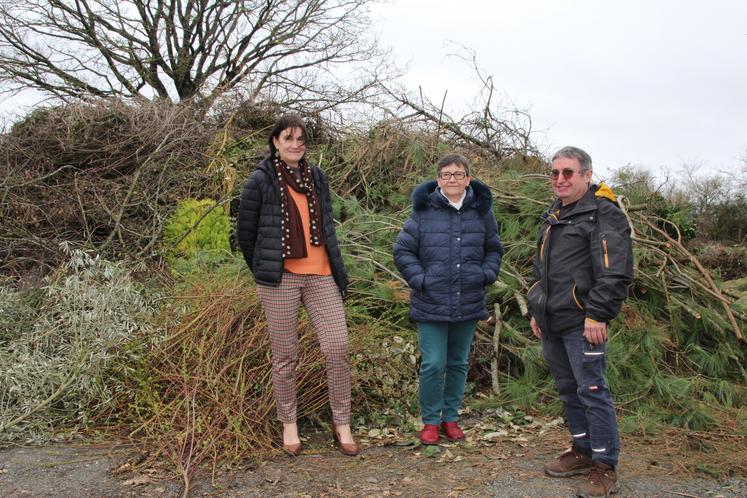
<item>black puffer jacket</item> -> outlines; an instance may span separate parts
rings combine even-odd
[[[272,164],[268,158],[260,162],[243,187],[237,218],[237,238],[245,260],[258,284],[277,287],[281,282],[283,271],[283,260],[281,250],[281,236],[280,231],[281,219],[280,189]],[[312,166],[312,172],[319,199],[322,206],[325,245],[334,279],[344,296],[348,281],[336,235],[328,183],[323,171],[318,166]]]
[[[534,282],[527,295],[530,311],[543,333],[560,333],[583,326],[585,317],[601,322],[609,322],[617,315],[624,300],[633,277],[632,239],[627,219],[615,202],[613,193],[605,184],[598,186],[592,185],[571,211],[563,216],[559,214],[561,204],[559,200],[542,216],[543,224],[540,229],[534,261]]]

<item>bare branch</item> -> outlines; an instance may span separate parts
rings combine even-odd
[[[33,88],[60,99],[88,97],[165,98],[173,100],[202,102],[208,107],[224,92],[245,87],[257,98],[270,90],[277,92],[276,84],[299,95],[335,87],[344,93],[359,90],[354,85],[370,86],[374,80],[350,79],[343,77],[386,58],[375,42],[363,36],[370,24],[367,7],[373,0],[190,0],[175,2],[160,0],[23,0],[0,3],[0,82],[6,91]]]

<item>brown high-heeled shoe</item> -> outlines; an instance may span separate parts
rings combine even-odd
[[[302,449],[302,445],[299,439],[298,443],[291,444],[287,444],[283,436],[281,435],[282,445],[281,443],[282,450],[291,456],[296,457],[301,453]]]
[[[332,430],[334,439],[341,453],[348,456],[357,456],[359,452],[359,448],[355,442],[351,443],[343,443],[340,438],[338,434],[337,429],[334,423],[332,423]]]
[[[283,451],[284,451],[291,456],[295,457],[301,454],[302,449],[302,445],[300,442],[295,444],[287,444],[283,443],[282,446]]]
[[[283,423],[283,427],[281,435],[281,446],[282,450],[291,456],[296,457],[301,453],[302,449],[302,445],[300,439],[298,443],[288,444],[285,439],[285,429],[286,425],[290,426],[296,424],[287,424]],[[294,431],[291,431],[296,433],[296,437],[298,437],[297,426]]]

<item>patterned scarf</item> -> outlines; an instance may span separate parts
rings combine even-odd
[[[299,211],[297,206],[288,190],[289,186],[295,191],[306,195],[308,203],[310,226],[310,244],[316,246],[323,245],[322,226],[322,217],[318,195],[316,191],[310,166],[304,159],[300,160],[298,169],[292,168],[279,158],[274,157],[274,166],[280,187],[281,201],[281,245],[283,258],[303,258],[308,256],[304,239],[303,227]]]

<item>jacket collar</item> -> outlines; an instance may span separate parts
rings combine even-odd
[[[448,201],[442,194],[437,191],[438,183],[434,180],[430,180],[420,185],[413,191],[412,198],[414,211],[422,211],[429,207],[440,208],[450,208]],[[466,195],[462,205],[462,210],[471,209],[477,209],[480,214],[486,214],[492,207],[492,193],[487,185],[473,178],[467,188]]]
[[[277,177],[272,161],[270,157],[266,157],[261,161],[257,164],[256,169],[260,170],[266,174],[272,179],[274,184],[278,185]],[[314,164],[310,163],[309,165],[313,176],[315,181],[318,185],[319,180],[317,172]]]
[[[540,216],[543,220],[552,224],[563,223],[568,223],[569,219],[578,215],[588,213],[597,209],[597,205],[595,196],[595,192],[598,187],[592,184],[582,197],[577,202],[575,207],[570,214],[568,218],[559,219],[557,214],[562,206],[562,201],[557,198],[550,208]]]
[[[596,203],[594,193],[596,189],[596,185],[590,185],[590,187],[580,199],[576,203],[573,213],[580,212],[584,212],[592,209],[596,209]],[[549,211],[554,212],[558,210],[562,207],[562,202],[560,199],[556,199]]]
[[[603,182],[598,185],[592,184],[582,198],[577,201],[577,205],[572,211],[571,216],[587,213],[598,210],[598,198],[604,198],[616,203],[617,197],[609,186]],[[558,198],[549,209],[549,210],[542,214],[541,218],[546,221],[552,219],[555,224],[559,221],[554,214],[562,207],[562,203]]]
[[[269,157],[266,157],[260,161],[257,165],[256,168],[265,171],[263,172],[271,173],[272,171],[271,162]]]

